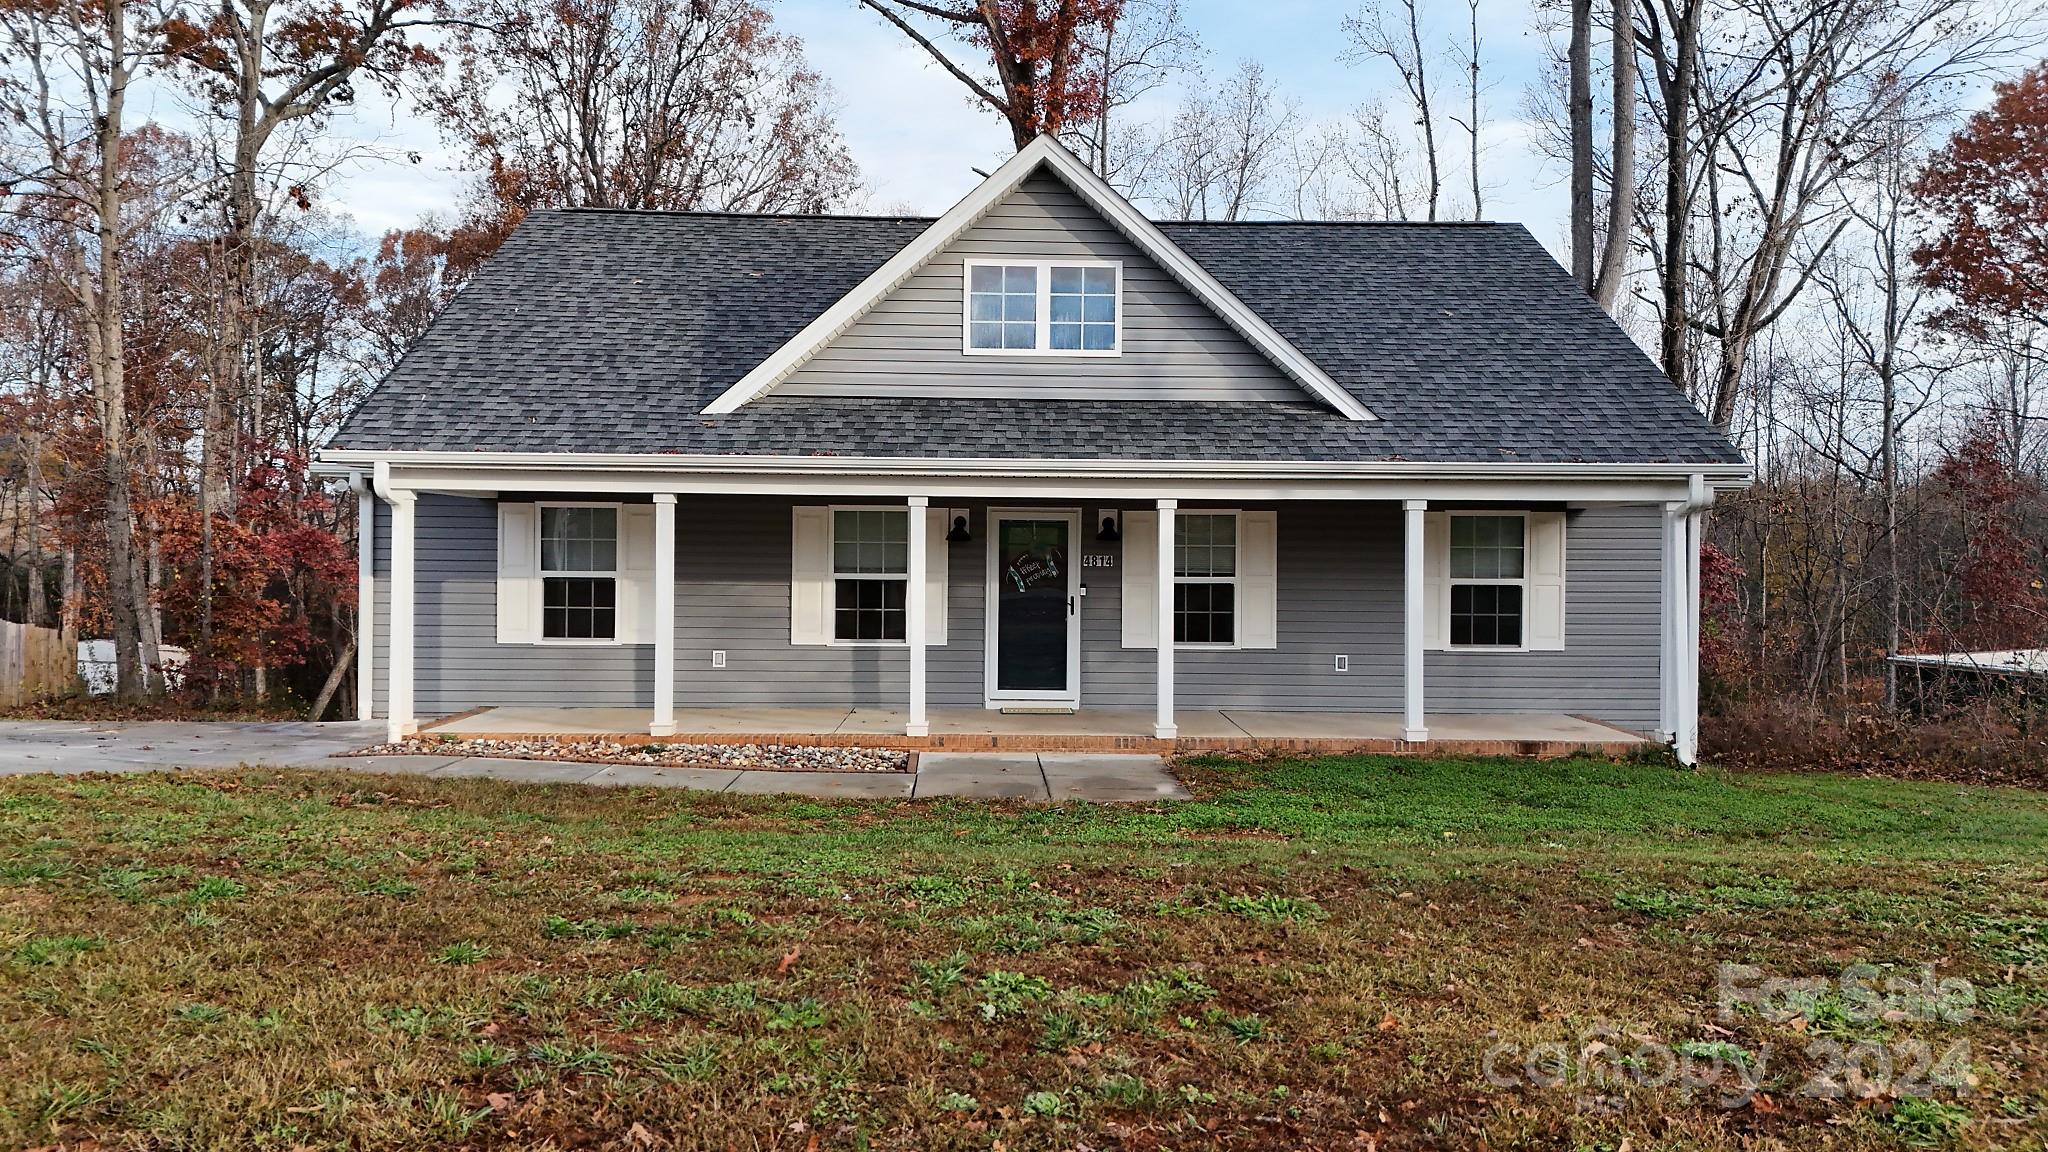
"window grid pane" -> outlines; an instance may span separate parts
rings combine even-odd
[[[834,574],[872,575],[902,575],[907,573],[908,539],[908,511],[879,509],[875,510],[841,510],[834,513]]]
[[[1051,274],[1049,326],[1051,347],[1056,350],[1110,351],[1116,348],[1116,285],[1114,269],[1093,267],[1054,267]]]
[[[1174,641],[1181,644],[1230,644],[1234,642],[1234,602],[1235,586],[1229,583],[1197,582],[1177,582],[1174,592]]]
[[[610,577],[546,577],[543,581],[543,624],[542,635],[544,639],[585,639],[610,640],[616,637],[616,580]]]
[[[1516,584],[1453,584],[1451,588],[1450,643],[1455,646],[1480,646],[1519,647],[1522,642],[1523,610],[1523,588]]]
[[[840,578],[835,585],[834,637],[843,641],[900,641],[906,638],[906,603],[907,581],[900,579],[854,579]]]
[[[1037,292],[1037,268],[1033,266],[976,266],[969,268],[969,346],[976,349],[1007,350],[1030,350],[1036,348]]]
[[[1450,520],[1449,563],[1450,576],[1454,579],[1521,579],[1524,574],[1524,520],[1518,516],[1473,516],[1453,515]]]
[[[1175,564],[1177,577],[1214,577],[1235,575],[1235,537],[1236,517],[1232,515],[1184,514],[1176,518]]]
[[[566,507],[543,507],[542,511],[540,560],[542,572],[615,572],[617,557],[617,510],[611,508]]]

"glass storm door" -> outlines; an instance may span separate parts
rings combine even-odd
[[[996,640],[993,664],[993,696],[1020,699],[1072,699],[1077,620],[1071,554],[1076,519],[1062,516],[999,515],[995,535],[995,570]]]

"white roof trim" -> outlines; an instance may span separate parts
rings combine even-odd
[[[1255,478],[1378,479],[1591,480],[1614,481],[1639,480],[1689,481],[1695,477],[1714,489],[1737,490],[1753,482],[1754,468],[1748,463],[1471,462],[1377,461],[1155,460],[1035,458],[857,457],[829,455],[787,456],[660,453],[552,453],[476,451],[322,449],[313,470],[322,474],[343,474],[366,464],[410,468],[518,468],[568,472],[707,473],[832,476],[973,477]]]
[[[1051,167],[1093,208],[1311,394],[1351,420],[1371,421],[1378,418],[1164,235],[1132,205],[1050,135],[1042,135],[1010,159],[912,241],[701,411],[705,415],[726,414],[769,392],[955,240],[1041,166]]]

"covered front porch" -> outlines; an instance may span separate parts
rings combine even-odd
[[[395,469],[362,475],[360,705],[397,740],[421,728],[450,735],[618,735],[650,740],[845,743],[934,750],[1419,752],[1527,755],[1625,752],[1653,739],[1691,755],[1698,520],[1710,494],[1701,475],[1663,467],[1642,478],[1474,480],[1173,481],[1186,497],[1158,496],[1161,479],[737,477],[429,466]],[[1487,647],[1444,632],[1452,613],[1445,523],[1461,517],[1514,524],[1516,606],[1527,629]],[[601,629],[556,635],[541,609],[559,573],[536,559],[545,510],[598,508],[618,548],[591,570],[608,589]],[[1194,626],[1228,611],[1227,627]],[[869,614],[889,625],[865,633]]]
[[[1433,753],[1553,757],[1577,753],[1624,754],[1646,743],[1640,736],[1597,721],[1563,714],[1429,714],[1427,741],[1404,739],[1404,718],[1397,714],[1327,713],[1201,708],[1179,710],[1176,736],[1157,737],[1152,711],[1138,708],[1084,708],[1068,713],[1024,713],[965,707],[935,707],[927,710],[928,734],[907,736],[908,711],[888,708],[791,707],[675,708],[673,736],[649,737],[653,709],[552,707],[487,707],[422,725],[428,735],[509,738],[613,736],[692,743],[821,743],[914,748],[924,750],[1219,752],[1246,751]]]

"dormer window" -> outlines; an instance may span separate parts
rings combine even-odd
[[[965,265],[966,313],[963,347],[968,354],[1117,355],[1120,351],[1120,265],[1114,262],[1076,261],[968,260]]]

